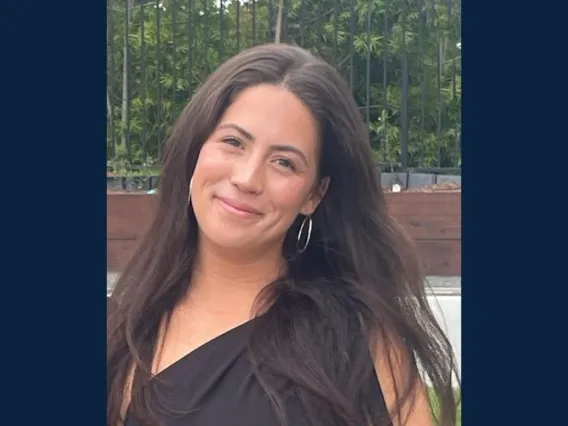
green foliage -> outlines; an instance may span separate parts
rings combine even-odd
[[[461,98],[460,0],[286,0],[281,41],[301,45],[334,65],[352,85],[354,95],[369,126],[370,137],[377,162],[395,166],[400,164],[404,117],[403,86],[407,85],[407,133],[408,167],[456,167],[460,166]],[[161,145],[177,116],[204,78],[222,62],[242,50],[256,44],[274,41],[279,0],[186,0],[180,1],[108,0],[108,110],[107,155],[110,162],[149,166],[157,162]],[[125,50],[127,54],[126,79],[124,72]],[[127,1],[132,5],[127,15]],[[129,92],[123,93],[125,82]]]

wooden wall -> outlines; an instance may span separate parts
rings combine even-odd
[[[426,274],[436,276],[461,276],[461,192],[439,192],[408,192],[387,194],[390,212],[404,227],[416,243]],[[139,193],[129,193],[107,192],[107,270],[120,272],[132,255],[139,240],[149,225],[156,200],[155,196]]]

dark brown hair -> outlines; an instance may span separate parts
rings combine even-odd
[[[437,396],[440,414],[439,425],[455,425],[456,403],[451,383],[455,365],[451,346],[432,314],[426,298],[424,281],[414,247],[389,215],[370,145],[368,131],[348,86],[333,68],[301,48],[280,44],[257,46],[238,55],[225,63],[206,80],[183,111],[164,146],[163,165],[158,191],[159,200],[153,223],[118,281],[111,297],[114,305],[108,317],[107,380],[107,425],[116,426],[126,379],[132,367],[136,367],[130,409],[133,414],[152,423],[148,400],[150,368],[161,321],[173,308],[188,289],[197,245],[197,224],[192,209],[187,206],[189,183],[202,145],[213,131],[225,109],[245,88],[264,83],[282,85],[295,94],[312,112],[320,125],[321,149],[318,178],[330,177],[329,189],[313,217],[313,230],[308,249],[299,256],[294,245],[300,218],[291,227],[284,252],[288,267],[286,276],[268,285],[258,301],[265,313],[256,319],[249,351],[255,372],[283,423],[285,418],[276,378],[293,385],[297,395],[314,425],[325,426],[389,425],[370,395],[369,380],[375,374],[370,353],[376,342],[388,350],[392,333],[401,338],[408,356],[415,362],[407,368],[410,378],[399,392],[398,407],[411,396],[412,385],[419,379],[418,365],[425,371]]]

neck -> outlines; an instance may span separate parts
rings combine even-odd
[[[188,296],[194,305],[210,312],[214,312],[218,315],[225,315],[242,317],[250,315],[251,309],[257,296],[262,289],[281,274],[285,264],[279,247],[244,253],[234,249],[224,250],[214,246],[201,238],[198,248],[195,267],[192,274],[192,280]]]

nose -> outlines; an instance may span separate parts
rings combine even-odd
[[[263,165],[261,159],[255,159],[253,155],[235,163],[230,180],[231,183],[244,193],[259,194],[263,191]]]

